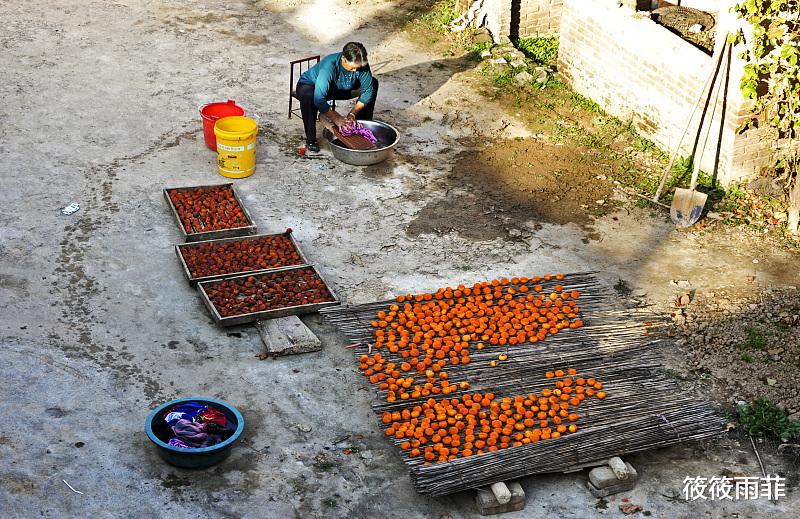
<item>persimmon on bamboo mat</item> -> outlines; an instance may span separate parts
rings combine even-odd
[[[613,456],[722,435],[724,423],[710,403],[686,394],[660,371],[656,351],[661,341],[650,334],[652,323],[613,307],[613,295],[599,284],[592,272],[493,280],[424,294],[402,295],[394,300],[325,309],[320,312],[352,341],[360,369],[376,390],[377,402],[373,405],[388,439],[396,445],[420,493],[442,495],[536,473],[567,471]]]

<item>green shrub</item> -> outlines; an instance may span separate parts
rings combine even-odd
[[[539,65],[555,67],[557,61],[559,42],[558,36],[550,37],[528,38],[519,38],[514,45],[530,59]]]
[[[737,413],[743,429],[752,436],[764,436],[778,438],[785,443],[800,435],[800,420],[790,420],[784,411],[768,400],[761,398],[749,404],[742,404],[737,407]]]
[[[418,20],[426,28],[434,30],[443,34],[449,32],[448,25],[461,15],[455,9],[456,0],[443,0],[434,4],[431,9],[420,16]]]

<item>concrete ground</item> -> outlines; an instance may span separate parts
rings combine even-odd
[[[236,99],[260,122],[257,174],[235,183],[261,232],[277,232],[291,226],[310,260],[317,264],[346,302],[364,302],[403,292],[486,279],[497,275],[597,269],[610,285],[622,277],[657,301],[671,297],[670,279],[691,279],[695,287],[796,284],[796,256],[675,233],[668,221],[631,208],[596,223],[592,241],[577,227],[530,221],[502,239],[473,241],[446,230],[411,237],[404,231],[428,201],[446,199],[450,189],[439,186],[464,137],[527,137],[526,128],[485,101],[448,68],[394,27],[407,12],[403,2],[331,1],[99,1],[34,0],[0,3],[0,66],[6,78],[0,84],[0,205],[0,417],[0,517],[188,518],[379,517],[476,517],[471,493],[435,499],[416,494],[399,457],[384,440],[370,407],[370,394],[340,336],[313,316],[305,320],[323,340],[323,352],[262,362],[257,357],[263,347],[253,327],[223,330],[214,326],[195,291],[184,281],[172,248],[181,238],[161,195],[163,187],[220,183],[213,153],[204,147],[197,107],[212,100]],[[337,162],[324,150],[321,158],[301,159],[294,149],[303,141],[299,120],[286,121],[289,59],[334,51],[351,38],[366,43],[381,84],[377,116],[402,128],[403,139],[393,159],[381,166],[357,169]],[[772,505],[768,500],[682,503],[679,496],[685,476],[714,476],[724,470],[757,474],[757,464],[749,445],[729,439],[708,447],[689,446],[631,456],[642,477],[636,490],[601,503],[585,490],[586,473],[524,478],[528,507],[507,517],[618,517],[622,496],[657,517],[797,517],[797,490]],[[144,434],[144,417],[157,403],[185,395],[208,395],[230,401],[243,412],[247,425],[242,442],[227,462],[203,472],[180,470],[162,463]],[[80,212],[64,217],[58,210],[72,201],[81,204]]]

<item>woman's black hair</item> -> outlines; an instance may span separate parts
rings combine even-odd
[[[347,42],[343,48],[342,53],[344,58],[349,62],[360,67],[365,65],[368,63],[367,56],[367,51],[363,44],[359,42]]]

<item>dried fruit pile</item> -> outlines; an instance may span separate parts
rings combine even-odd
[[[312,267],[245,276],[204,283],[203,288],[221,316],[225,317],[303,305],[334,301],[325,284]]]
[[[304,263],[298,251],[295,247],[290,237],[291,230],[287,230],[286,234],[265,236],[257,238],[245,238],[231,241],[211,242],[181,246],[180,251],[192,277],[196,278],[236,273],[287,266],[300,265]]]
[[[563,286],[565,275],[549,275],[496,280],[471,285],[440,289],[433,293],[399,296],[387,310],[379,311],[373,322],[375,352],[359,357],[360,369],[385,395],[386,402],[408,401],[408,408],[384,412],[382,419],[388,436],[395,438],[410,458],[422,457],[425,463],[441,462],[559,437],[577,431],[580,416],[573,411],[586,397],[606,398],[601,383],[592,378],[576,377],[576,369],[548,371],[545,378],[554,379],[554,387],[543,389],[540,395],[532,394],[496,398],[493,393],[465,393],[470,387],[469,379],[451,384],[447,367],[468,365],[475,362],[472,356],[478,351],[502,348],[502,353],[489,360],[480,356],[488,368],[508,359],[510,346],[540,343],[551,336],[584,325],[578,303],[581,293]],[[461,390],[460,398],[437,398]],[[460,377],[473,370],[458,367]]]
[[[577,370],[569,368],[566,373],[561,370],[546,373],[548,378],[557,377],[553,389],[542,389],[541,395],[531,394],[499,399],[492,393],[465,393],[459,398],[445,398],[438,401],[432,398],[416,406],[399,411],[385,412],[381,421],[386,425],[385,434],[401,441],[399,446],[412,458],[423,456],[425,463],[442,462],[555,438],[578,431],[580,416],[573,411],[587,397],[606,398],[601,383],[592,378],[575,377]]]
[[[403,362],[386,362],[380,352],[361,360],[360,368],[372,383],[387,391],[386,400],[391,402],[441,393],[446,395],[459,389],[469,389],[469,382],[461,382],[458,387],[449,383],[445,367],[449,365],[465,365],[471,362],[470,351],[479,351],[488,347],[540,342],[564,329],[575,329],[583,326],[577,301],[581,294],[577,291],[568,291],[559,283],[546,292],[541,282],[561,282],[565,276],[559,274],[540,277],[503,279],[475,284],[471,287],[443,288],[434,293],[400,296],[388,312],[380,311],[372,325],[375,329],[374,349],[386,349],[394,356],[401,355]],[[498,356],[499,361],[506,360],[507,354]],[[498,361],[491,361],[494,367]]]
[[[199,187],[169,190],[168,195],[175,208],[186,233],[196,233],[245,227],[250,225],[241,206],[235,198],[232,188],[228,185],[217,186]]]

